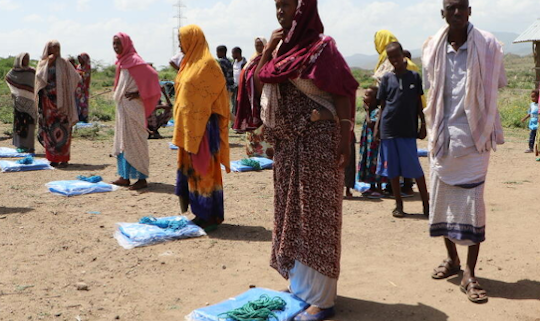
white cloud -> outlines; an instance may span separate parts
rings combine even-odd
[[[81,12],[88,11],[89,11],[91,7],[90,6],[89,4],[90,0],[77,0],[77,11]]]
[[[18,9],[20,6],[15,1],[11,0],[0,0],[0,8],[2,8],[2,10],[11,11]]]
[[[150,6],[156,3],[157,0],[114,0],[115,7],[120,10],[124,11],[133,10],[144,10],[148,8]]]
[[[91,20],[79,19],[67,10],[47,15],[37,11],[30,11],[21,19],[28,24],[6,24],[1,26],[0,39],[0,56],[15,55],[22,51],[29,51],[33,57],[40,55],[47,40],[56,38],[61,42],[63,55],[87,52],[94,58],[113,64],[115,57],[111,47],[112,36],[120,30],[131,35],[137,49],[143,58],[158,65],[166,65],[173,52],[172,40],[173,28],[176,24],[174,0],[117,0],[98,5],[96,0],[78,0],[77,5],[90,6],[84,13],[96,18]],[[441,1],[427,0],[408,1],[388,0],[371,1],[365,0],[341,0],[339,6],[335,6],[335,0],[319,0],[319,11],[325,27],[325,33],[335,38],[343,55],[348,56],[358,53],[375,54],[373,39],[374,33],[381,28],[393,31],[406,48],[411,50],[420,48],[425,39],[445,24],[440,15]],[[186,1],[183,24],[199,24],[204,31],[213,54],[217,45],[224,44],[230,48],[240,46],[247,58],[254,52],[253,39],[257,36],[269,37],[274,29],[280,28],[275,16],[275,8],[273,0],[221,0],[211,2],[207,0]],[[472,0],[473,12],[471,20],[477,27],[490,31],[522,32],[539,16],[537,0]],[[149,12],[118,12],[113,6],[126,10],[139,10],[144,7]],[[109,15],[101,15],[106,5],[110,7]],[[9,0],[0,0],[0,3],[17,3]]]
[[[41,15],[37,14],[29,14],[31,15],[24,16],[23,19],[24,22],[35,23],[39,22],[43,22],[44,20],[44,19]]]

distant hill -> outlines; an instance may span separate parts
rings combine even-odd
[[[524,56],[532,54],[532,45],[529,43],[514,44],[512,43],[519,35],[515,33],[505,32],[493,32],[497,39],[504,44],[504,49],[505,53],[509,53],[521,56]],[[350,67],[355,67],[365,69],[373,69],[378,61],[378,55],[357,54],[344,58]],[[414,59],[419,58],[421,53],[421,49],[409,49]]]

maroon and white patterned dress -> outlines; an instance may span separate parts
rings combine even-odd
[[[279,85],[280,93],[279,105],[276,111],[276,125],[272,128],[265,128],[266,134],[275,147],[274,164],[275,210],[271,264],[282,276],[288,279],[290,271],[297,261],[329,278],[337,279],[340,272],[342,209],[342,195],[344,180],[343,171],[339,169],[338,161],[340,136],[338,124],[333,120],[312,122],[310,116],[313,109],[320,109],[324,107],[309,98],[288,81]]]

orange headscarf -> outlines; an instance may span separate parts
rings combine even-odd
[[[207,124],[211,115],[216,113],[219,117],[219,125],[221,142],[219,151],[221,163],[228,169],[230,165],[228,137],[229,115],[229,98],[223,73],[220,67],[210,52],[203,31],[197,25],[186,25],[179,30],[182,49],[185,54],[175,81],[176,97],[174,111],[175,127],[173,137],[173,143],[188,152],[194,154],[198,153],[200,144],[205,132]]]

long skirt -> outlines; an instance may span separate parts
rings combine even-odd
[[[372,184],[383,183],[387,182],[387,178],[377,175],[377,168],[379,151],[380,145],[378,140],[374,139],[373,130],[368,125],[366,121],[364,121],[360,141],[359,152],[358,175],[358,181]]]
[[[36,120],[28,113],[20,110],[26,110],[29,108],[34,108],[34,101],[27,99],[23,97],[14,97],[14,111],[13,134],[13,145],[18,148],[33,151],[35,146],[35,136]]]
[[[148,178],[148,176],[140,172],[127,161],[124,156],[124,153],[122,153],[117,156],[117,172],[119,176],[125,179],[137,179],[139,180]]]
[[[318,305],[318,299],[321,295],[315,286],[310,286],[311,292],[296,293],[294,285],[297,277],[302,279],[312,270],[329,282],[337,283],[340,270],[342,207],[342,196],[344,180],[343,171],[339,169],[338,148],[340,138],[338,126],[335,121],[323,121],[311,122],[310,116],[313,109],[323,108],[310,99],[289,82],[280,84],[280,93],[279,106],[276,111],[276,126],[268,131],[267,135],[275,147],[274,164],[274,184],[275,188],[274,203],[274,223],[271,258],[271,264],[284,278],[291,279],[291,290],[312,305]],[[310,269],[294,269],[297,262]],[[334,302],[324,302],[324,308],[332,306]],[[308,275],[312,282],[306,283],[321,282]]]
[[[443,182],[435,172],[432,172],[431,179],[430,204],[430,236],[435,237],[442,236],[448,238],[457,244],[469,246],[483,242],[485,238],[486,212],[484,200],[484,184],[471,188],[466,188],[457,186],[449,185]]]
[[[208,222],[215,224],[220,224],[224,219],[224,208],[223,187],[220,160],[219,156],[220,144],[219,128],[217,115],[212,115],[207,125],[205,134],[201,142],[198,154],[192,154],[179,147],[178,156],[178,166],[176,186],[176,195],[179,196],[182,212],[186,212],[190,206],[191,211],[196,217]]]
[[[39,123],[38,140],[45,149],[46,157],[50,162],[68,162],[70,159],[70,150],[72,127],[69,123],[67,115],[58,111],[56,104],[56,91],[48,91],[46,86],[46,89],[41,90],[39,94],[39,106],[38,110],[39,116]]]

